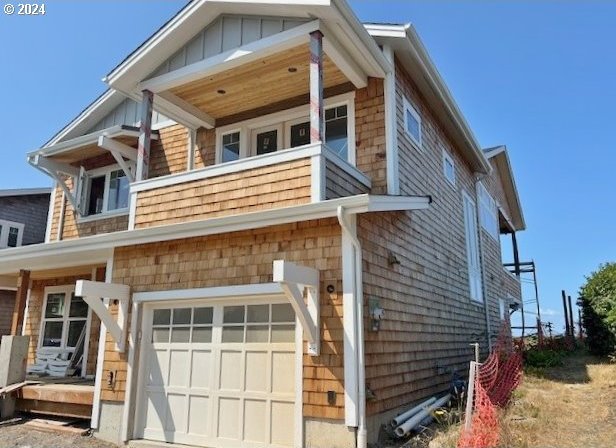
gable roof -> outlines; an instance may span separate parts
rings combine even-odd
[[[487,158],[494,161],[499,174],[506,197],[511,215],[510,218],[516,231],[525,230],[526,226],[525,220],[523,214],[521,203],[516,185],[514,176],[507,149],[505,145],[488,148],[483,150]]]

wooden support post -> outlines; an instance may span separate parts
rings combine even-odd
[[[569,321],[570,334],[572,341],[575,337],[575,327],[573,318],[572,301],[570,294],[568,297]]]
[[[323,142],[325,137],[324,126],[323,84],[323,34],[318,30],[310,32],[310,139],[311,143]]]
[[[514,272],[517,277],[521,276],[520,275],[520,262],[518,246],[517,241],[516,233],[514,230],[511,235],[512,235],[513,256],[514,258]]]
[[[25,309],[30,281],[30,271],[26,270],[21,270],[17,282],[17,290],[15,304],[13,314],[11,330],[11,335],[20,335],[23,324]]]
[[[583,341],[584,338],[583,331],[582,315],[581,308],[578,308],[578,319],[579,337],[580,341]]]
[[[138,155],[137,164],[136,181],[144,180],[148,178],[149,164],[151,141],[151,128],[153,104],[153,98],[154,94],[150,91],[144,89],[142,98],[141,112],[140,135],[138,141]]]
[[[567,301],[566,294],[564,290],[561,291],[564,312],[565,326],[565,334],[568,338],[570,334],[569,320],[568,313]]]

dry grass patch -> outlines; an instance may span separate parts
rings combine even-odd
[[[577,353],[564,359],[564,365],[540,370],[534,370],[527,373],[521,386],[515,392],[511,405],[501,415],[500,448],[612,448],[616,446],[616,364],[609,364],[598,359],[581,353]],[[426,438],[419,446],[433,448],[455,448],[460,431],[460,423],[443,428],[437,428],[428,441]]]

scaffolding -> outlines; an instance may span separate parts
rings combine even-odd
[[[513,326],[512,329],[517,329],[522,331],[521,337],[524,338],[527,328],[536,328],[538,337],[541,340],[543,336],[540,305],[535,261],[521,262],[517,260],[513,263],[505,263],[504,267],[517,276],[520,281],[522,300],[520,308],[521,316],[521,326]],[[533,285],[534,293],[534,298],[528,299],[524,298],[523,287],[526,283]],[[526,324],[526,316],[533,316],[535,324],[531,326]]]

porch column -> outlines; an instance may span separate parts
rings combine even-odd
[[[140,129],[140,135],[138,141],[138,150],[137,169],[135,179],[137,181],[148,179],[149,164],[151,141],[151,128],[153,104],[153,100],[154,94],[148,90],[143,90]]]
[[[325,141],[324,122],[323,91],[323,35],[319,29],[310,33],[310,128],[310,140],[312,144]]]
[[[26,270],[21,270],[17,282],[17,290],[12,320],[11,335],[20,335],[24,319],[24,315],[28,292],[30,285],[30,271]]]

